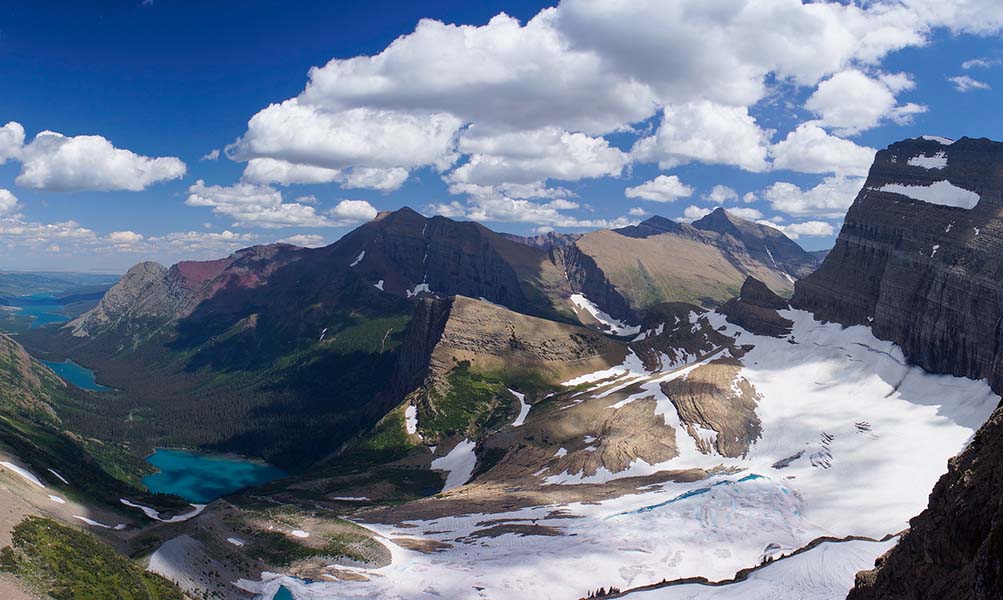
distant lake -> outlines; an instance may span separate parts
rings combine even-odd
[[[97,384],[95,375],[93,371],[70,360],[63,362],[44,361],[41,361],[65,381],[79,388],[90,391],[102,392],[107,391],[112,391],[112,388]]]
[[[276,594],[273,596],[272,600],[295,600],[293,595],[285,586],[280,587]]]
[[[30,328],[38,328],[50,324],[67,322],[70,318],[63,313],[64,307],[52,294],[35,294],[37,295],[24,296],[13,299],[10,305],[20,309],[18,313],[32,318]]]
[[[174,494],[196,503],[206,503],[249,486],[259,485],[286,476],[285,472],[275,467],[259,461],[227,455],[216,455],[169,449],[158,449],[145,460],[160,471],[143,478],[143,483],[151,492]]]

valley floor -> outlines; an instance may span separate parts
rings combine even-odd
[[[586,396],[608,402],[610,411],[640,400],[654,399],[654,411],[676,430],[677,457],[654,465],[637,458],[624,470],[589,473],[541,472],[510,491],[514,500],[509,509],[483,511],[500,492],[489,483],[472,483],[434,499],[358,517],[392,553],[392,564],[381,568],[340,567],[352,576],[311,583],[268,573],[259,581],[240,581],[240,587],[269,599],[283,585],[299,600],[327,598],[435,599],[448,598],[530,598],[573,600],[601,587],[627,589],[685,577],[704,577],[712,581],[729,579],[739,571],[794,552],[818,537],[862,536],[877,539],[900,532],[925,506],[931,486],[1001,400],[985,383],[928,373],[907,364],[897,346],[874,338],[868,328],[819,323],[802,311],[780,311],[795,324],[789,336],[777,338],[754,335],[726,322],[720,314],[708,313],[711,327],[733,337],[745,350],[734,386],[747,382],[755,388],[762,435],[740,459],[701,451],[700,439],[715,432],[688,432],[660,384],[688,376],[692,369],[647,373],[632,355],[622,367],[595,376]],[[824,545],[768,566],[736,585],[744,598],[836,598],[851,587],[854,573],[870,564],[892,544],[861,541]],[[679,586],[628,595],[632,598],[725,598],[725,587]],[[694,365],[727,355],[720,351],[690,360]],[[678,476],[696,469],[708,473],[706,478]],[[527,428],[538,415],[535,407],[526,418]],[[781,596],[780,589],[803,590]]]

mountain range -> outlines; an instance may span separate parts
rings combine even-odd
[[[604,598],[708,597],[704,582],[730,580],[776,597],[806,597],[824,587],[828,598],[999,598],[998,534],[1000,442],[1000,264],[1003,144],[973,139],[914,138],[880,151],[830,253],[809,254],[777,229],[738,218],[721,208],[689,224],[656,217],[619,229],[522,237],[407,209],[383,213],[328,247],[255,246],[215,261],[136,265],[89,310],[67,323],[0,338],[7,379],[0,448],[10,461],[89,518],[100,538],[176,584],[191,597],[270,598],[281,586],[303,598]],[[165,446],[258,457],[284,469],[289,476],[191,508],[181,498],[144,493],[142,456]],[[65,384],[27,354],[49,360],[70,359],[93,370],[111,391],[92,394]],[[29,505],[62,508],[14,470]],[[16,560],[35,560],[25,545]]]

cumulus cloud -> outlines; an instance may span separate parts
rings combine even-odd
[[[796,216],[843,217],[863,185],[865,179],[840,176],[826,177],[820,184],[808,189],[803,189],[796,185],[788,182],[776,182],[763,191],[763,195],[769,202],[773,210]]]
[[[689,205],[684,211],[684,216],[678,220],[685,222],[691,222],[699,219],[711,213],[712,209],[704,207],[700,207],[693,205]]]
[[[783,140],[773,146],[770,153],[774,156],[773,168],[809,173],[834,173],[842,175],[863,175],[867,173],[877,150],[868,147],[860,146],[851,141],[830,135],[816,123],[809,122],[800,125]]]
[[[107,239],[113,244],[121,246],[131,246],[144,240],[144,236],[136,232],[125,230],[127,231],[116,231],[108,234]]]
[[[672,202],[679,198],[691,197],[694,192],[693,188],[685,184],[677,176],[660,175],[653,179],[636,186],[627,188],[624,193],[626,197],[659,202]]]
[[[25,140],[25,130],[21,124],[13,121],[9,122],[0,129],[0,164],[4,164],[7,160],[18,157]]]
[[[840,135],[853,135],[874,127],[886,119],[902,124],[908,122],[913,115],[927,111],[926,107],[912,103],[898,105],[896,98],[896,93],[914,88],[914,82],[905,74],[887,74],[876,77],[871,77],[856,69],[849,69],[836,74],[822,82],[806,102],[805,107],[819,116],[819,123],[832,128]]]
[[[991,89],[990,85],[966,75],[949,77],[948,80],[954,85],[956,90],[963,93],[973,90],[986,90]]]
[[[235,160],[270,159],[325,169],[415,169],[429,166],[448,173],[450,183],[493,185],[615,176],[627,162],[602,136],[631,130],[655,117],[658,129],[637,144],[629,158],[672,167],[690,162],[732,165],[750,171],[767,171],[771,132],[763,129],[748,112],[779,82],[812,88],[823,82],[808,104],[827,126],[847,135],[884,121],[903,122],[924,107],[897,103],[894,96],[909,86],[908,76],[879,74],[880,62],[890,52],[927,43],[935,29],[943,26],[956,33],[990,34],[999,31],[1003,23],[992,0],[974,0],[961,6],[930,0],[879,1],[863,3],[739,0],[725,9],[703,0],[660,1],[568,0],[543,10],[524,24],[502,13],[481,26],[446,24],[429,18],[373,55],[334,59],[310,70],[304,90],[296,97],[270,105],[251,118],[246,131],[228,151]],[[250,165],[248,180],[259,183],[291,183],[295,178],[257,175]],[[330,172],[298,179],[352,184]],[[403,171],[393,171],[394,178],[376,177],[383,189],[393,189]],[[353,185],[373,188],[373,179],[359,176]],[[852,106],[839,106],[834,100],[848,93]],[[540,144],[513,144],[512,140],[534,140]],[[539,157],[544,154],[557,158],[549,163]]]
[[[403,112],[364,107],[338,111],[331,111],[292,99],[279,104],[273,104],[252,117],[246,133],[226,150],[231,158],[244,161],[259,158],[269,158],[301,166],[326,169],[329,173],[327,181],[333,181],[338,177],[329,171],[353,167],[385,169],[397,169],[396,173],[423,166],[433,166],[441,170],[455,162],[454,138],[462,123],[457,117],[444,113]]]
[[[472,127],[460,138],[459,151],[470,156],[468,162],[455,169],[448,177],[449,182],[488,185],[507,183],[514,184],[531,184],[552,179],[570,181],[607,176],[618,176],[629,159],[627,154],[611,146],[606,139],[578,133],[572,133],[551,127],[531,131],[495,133]]]
[[[727,209],[727,212],[740,218],[753,221],[763,218],[763,213],[755,208],[747,207],[733,207]]]
[[[718,184],[714,186],[711,191],[703,196],[704,199],[717,204],[722,204],[729,201],[738,199],[738,195],[735,190],[727,186]]]
[[[802,236],[811,237],[824,237],[831,236],[835,233],[835,229],[830,223],[814,220],[797,223],[783,224],[771,221],[762,221],[761,219],[760,224],[774,228],[782,232],[788,237],[795,240]]]
[[[231,186],[207,185],[201,179],[190,187],[185,204],[196,207],[210,207],[215,214],[224,215],[232,218],[235,226],[270,228],[295,227],[334,227],[357,223],[376,217],[376,211],[368,202],[350,200],[342,201],[325,215],[317,212],[315,206],[297,202],[285,202],[281,192],[269,186],[242,182]]]
[[[771,132],[761,129],[745,107],[723,106],[704,101],[677,106],[667,106],[663,111],[661,122],[655,135],[641,139],[635,145],[631,154],[638,160],[644,162],[657,162],[663,170],[696,161],[711,164],[732,165],[749,171],[760,172],[768,169],[767,157]]]
[[[110,141],[98,135],[85,135],[70,137],[51,131],[43,131],[36,135],[32,142],[22,147],[17,158],[22,162],[22,169],[15,181],[20,186],[55,191],[100,191],[119,190],[140,191],[155,183],[182,177],[186,171],[186,164],[177,158],[171,157],[152,158],[114,147]]]
[[[9,190],[0,188],[0,216],[12,213],[19,207],[18,200]]]
[[[285,243],[303,247],[315,248],[327,245],[326,239],[322,236],[314,234],[298,234],[279,240],[280,243]]]
[[[362,200],[342,200],[333,208],[328,211],[328,215],[334,219],[340,224],[346,225],[358,223],[371,220],[377,216],[378,212],[369,202]]]
[[[552,228],[614,228],[635,224],[636,220],[623,216],[610,219],[604,218],[579,218],[563,212],[580,208],[579,204],[565,198],[555,198],[544,201],[537,201],[527,198],[514,197],[505,193],[502,186],[479,187],[475,186],[467,191],[468,195],[466,202],[433,203],[426,206],[425,212],[455,218],[467,218],[472,220],[489,222],[524,223],[545,223]]]
[[[213,161],[218,160],[221,154],[220,150],[218,149],[213,149],[204,155],[202,156],[200,160],[205,161]]]

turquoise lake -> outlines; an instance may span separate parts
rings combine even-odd
[[[93,371],[75,363],[71,359],[64,362],[43,361],[42,362],[65,381],[77,387],[86,390],[99,392],[110,391],[114,388],[112,388],[97,384],[95,375]]]
[[[290,591],[285,587],[280,587],[276,594],[273,596],[272,600],[294,600],[294,597]]]
[[[32,317],[30,328],[37,328],[54,323],[62,323],[68,321],[69,317],[63,313],[64,306],[49,294],[36,294],[38,295],[25,296],[14,299],[12,306],[18,307],[20,314]]]
[[[231,456],[212,455],[172,449],[158,449],[145,460],[159,471],[143,478],[143,483],[151,492],[175,494],[195,503],[206,503],[249,486],[259,485],[286,476],[285,472],[273,466],[257,461]]]

